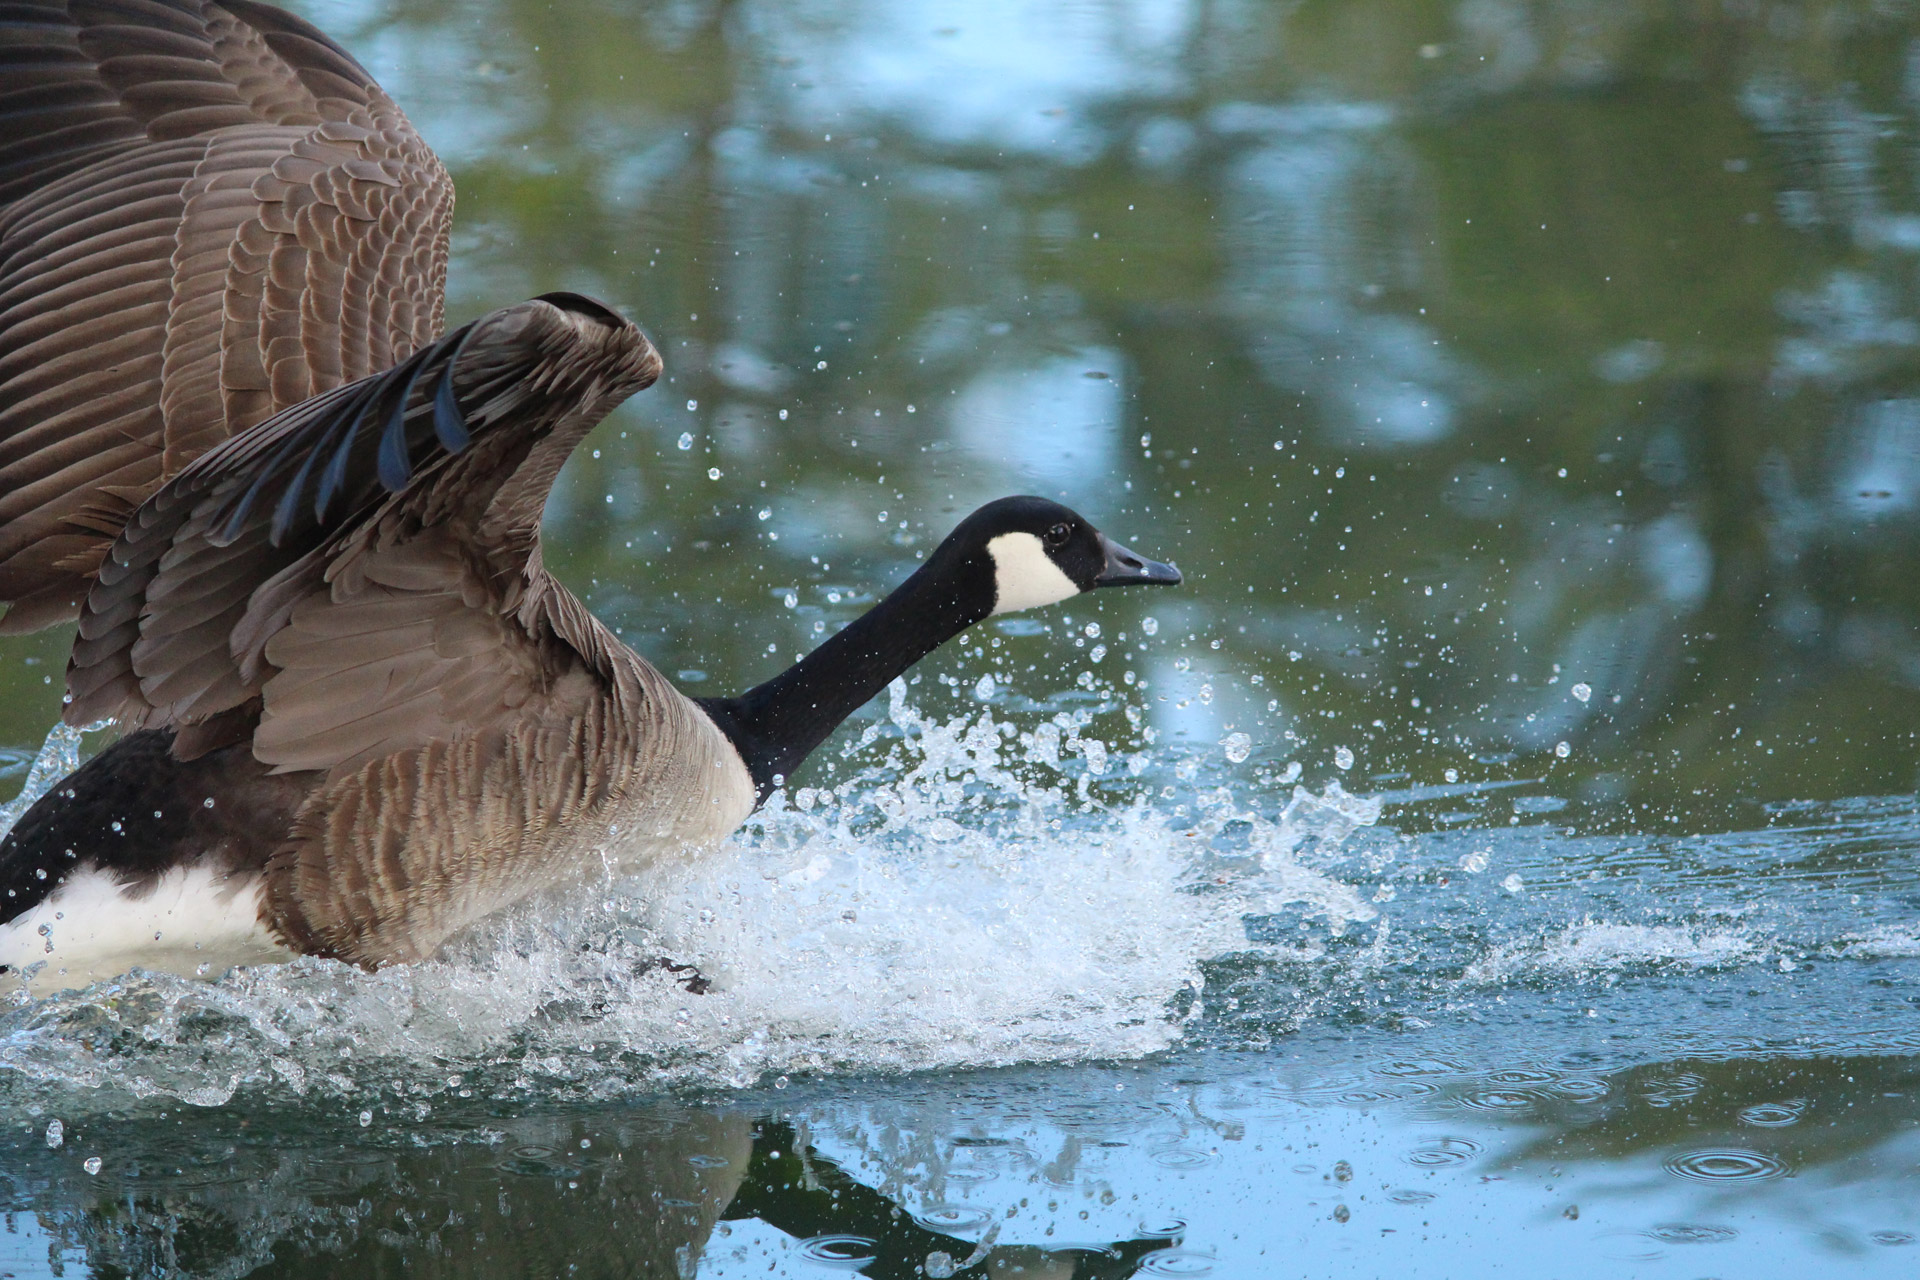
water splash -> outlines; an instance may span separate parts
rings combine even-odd
[[[1698,969],[1713,969],[1751,961],[1768,951],[1769,942],[1742,928],[1631,924],[1588,920],[1523,942],[1496,947],[1489,954],[1468,966],[1463,976],[1469,984],[1492,984],[1540,974],[1578,975],[1611,972],[1638,966],[1669,966]]]
[[[896,683],[885,715],[842,757],[859,765],[838,785],[776,797],[739,835],[708,856],[629,880],[609,881],[507,915],[431,962],[369,974],[318,959],[235,971],[214,982],[139,974],[34,1002],[19,994],[0,1016],[0,1091],[13,1095],[94,1090],[100,1106],[133,1097],[218,1105],[242,1091],[399,1099],[424,1107],[437,1095],[596,1098],[687,1084],[738,1087],[785,1073],[910,1070],[1144,1056],[1176,1044],[1200,1006],[1203,961],[1252,950],[1245,919],[1289,905],[1338,929],[1376,914],[1361,892],[1317,868],[1350,833],[1377,820],[1380,805],[1331,785],[1320,795],[1299,787],[1279,815],[1201,782],[1174,790],[1136,754],[1122,761],[1071,712],[1016,725],[981,707],[944,722],[919,713]],[[714,989],[691,995],[667,960],[697,966]]]
[[[106,727],[107,721],[77,729],[57,722],[48,733],[40,750],[30,767],[25,784],[15,799],[0,807],[0,836],[4,836],[27,810],[59,780],[79,766],[82,735]]]

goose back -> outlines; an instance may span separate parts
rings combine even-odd
[[[453,192],[444,167],[370,75],[319,30],[273,7],[236,0],[19,0],[0,30],[0,262],[0,602],[0,631],[27,631],[73,615],[101,556],[130,513],[165,479],[216,443],[288,407],[401,360],[440,332]]]

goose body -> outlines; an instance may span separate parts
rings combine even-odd
[[[691,700],[619,640],[543,568],[539,520],[560,465],[605,413],[659,376],[660,358],[638,327],[602,303],[558,293],[496,311],[437,339],[449,192],[437,161],[353,60],[304,23],[244,0],[68,0],[23,6],[32,19],[0,27],[0,74],[39,84],[62,126],[44,138],[28,127],[32,95],[0,95],[0,596],[16,629],[80,615],[67,675],[67,723],[118,722],[124,736],[47,792],[0,840],[0,967],[37,990],[80,985],[139,966],[193,974],[307,953],[372,967],[421,959],[481,917],[580,876],[696,855],[728,834],[851,713],[931,650],[991,614],[1044,605],[1099,586],[1178,582],[1178,572],[1120,548],[1069,509],[1041,498],[1006,498],[969,515],[898,589],[790,669],[735,698]],[[107,217],[111,183],[157,173],[151,224]],[[120,308],[77,301],[68,284],[130,279]],[[77,370],[102,343],[128,355],[105,382]],[[34,272],[68,242],[82,247],[65,285]],[[23,399],[43,358],[63,374]],[[218,168],[240,138],[254,167]]]
[[[299,952],[373,966],[424,958],[465,925],[590,869],[644,866],[697,853],[730,833],[841,721],[919,658],[982,618],[1104,586],[1178,582],[1178,573],[1115,545],[1067,507],[1039,498],[1004,498],[970,515],[899,588],[792,668],[737,698],[692,701],[614,636],[542,567],[538,521],[560,464],[610,408],[657,377],[659,357],[637,327],[592,299],[560,293],[497,311],[427,346],[391,370],[312,399],[216,446],[146,499],[110,547],[85,602],[68,670],[68,723],[114,719],[127,734],[54,787],[0,841],[0,963],[40,987],[80,984],[138,964],[197,972]]]

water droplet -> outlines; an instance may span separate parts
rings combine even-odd
[[[1444,780],[1448,783],[1457,783],[1459,775],[1458,770],[1453,768],[1447,768],[1443,774]]]
[[[1458,864],[1461,870],[1472,874],[1476,874],[1485,870],[1488,864],[1488,854],[1483,851],[1475,850],[1461,857]]]
[[[1096,622],[1090,622],[1084,625],[1083,632],[1089,638],[1098,638],[1102,633],[1100,625]]]
[[[677,441],[677,448],[682,451],[689,451],[693,448],[694,438],[692,432],[683,432],[679,437]]]
[[[1151,636],[1156,635],[1159,628],[1158,620],[1151,616],[1143,618],[1141,625],[1142,632],[1146,635]]]
[[[707,473],[710,480],[716,480],[720,479],[723,473],[719,467],[710,467]]]
[[[85,1160],[82,1167],[88,1175],[97,1175],[103,1167],[103,1160],[96,1156]]]
[[[56,1118],[50,1121],[46,1127],[45,1134],[45,1142],[47,1147],[51,1149],[59,1148],[64,1143],[64,1125],[60,1119]]]
[[[763,522],[769,520],[772,513],[770,508],[761,508],[757,514],[757,518]]]
[[[1351,1164],[1345,1160],[1336,1161],[1333,1171],[1333,1178],[1340,1183],[1346,1183],[1351,1181],[1353,1177],[1353,1172]]]
[[[1524,891],[1524,879],[1517,873],[1511,873],[1503,880],[1501,887],[1506,893],[1517,895]]]
[[[928,1254],[924,1261],[922,1269],[929,1280],[946,1280],[956,1274],[957,1267],[954,1258],[944,1251],[933,1251]]]
[[[686,407],[688,411],[693,411],[697,410],[698,402],[696,399],[689,399],[686,403]]]
[[[1571,688],[1570,692],[1575,699],[1583,703],[1587,702],[1592,697],[1592,689],[1587,683],[1576,683]]]
[[[993,674],[989,673],[980,677],[974,686],[973,693],[975,698],[982,701],[990,700],[994,695],[996,688],[996,682]]]
[[[1350,749],[1344,746],[1335,748],[1334,760],[1337,767],[1343,771],[1349,770],[1355,762],[1354,754]]]
[[[1210,683],[1206,683],[1201,686],[1198,696],[1203,705],[1210,705],[1214,697],[1214,691],[1213,687]]]
[[[373,1116],[371,1110],[367,1110],[363,1109],[359,1114],[359,1123],[362,1128],[370,1127],[372,1122]]]
[[[789,1078],[783,1074],[776,1077],[773,1083],[775,1088],[784,1090],[789,1086]]]
[[[1571,751],[1570,742],[1562,740],[1556,744],[1554,750],[1554,754],[1560,758],[1566,758],[1570,756]]]
[[[1561,1215],[1566,1219],[1571,1220],[1577,1220],[1579,1217],[1579,1210],[1577,1204],[1568,1204]]]
[[[784,594],[782,598],[783,605],[787,608],[791,609],[797,607],[798,599],[796,592],[789,591]]]
[[[788,420],[790,411],[784,408],[778,411],[778,416],[779,420],[784,421]]]
[[[1351,1214],[1347,1205],[1342,1203],[1335,1206],[1332,1215],[1334,1221],[1344,1224],[1350,1220]]]
[[[1242,732],[1235,732],[1228,735],[1222,742],[1227,759],[1234,764],[1244,762],[1250,754],[1252,746],[1252,740],[1249,734]]]

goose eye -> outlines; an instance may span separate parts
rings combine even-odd
[[[1044,541],[1047,546],[1053,548],[1063,547],[1070,537],[1070,527],[1065,523],[1057,523],[1049,528],[1044,535]]]

